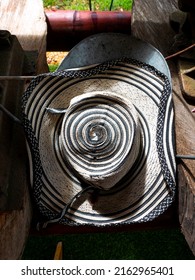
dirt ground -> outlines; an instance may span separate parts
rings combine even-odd
[[[60,64],[60,63],[68,53],[69,52],[47,52],[46,54],[47,60],[47,64],[49,65],[53,64],[51,65],[56,65]]]

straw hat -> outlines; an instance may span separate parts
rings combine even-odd
[[[128,57],[103,62],[99,64],[86,66],[82,68],[69,70],[59,70],[55,72],[38,76],[31,82],[22,99],[23,120],[28,146],[31,171],[31,182],[35,202],[45,221],[73,224],[87,224],[100,225],[141,222],[151,220],[163,213],[173,201],[175,192],[175,174],[176,166],[175,161],[173,116],[172,98],[170,80],[166,75],[150,65],[131,57],[131,51]],[[152,52],[158,52],[150,46]]]

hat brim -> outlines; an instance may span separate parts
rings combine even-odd
[[[134,105],[139,115],[142,129],[142,143],[139,156],[133,167],[115,187],[108,191],[100,191],[95,201],[91,201],[91,195],[86,193],[76,199],[69,208],[65,216],[61,218],[61,223],[80,223],[98,225],[141,222],[151,220],[163,213],[173,201],[175,190],[175,165],[172,100],[170,83],[167,77],[152,66],[133,59],[125,59],[117,61],[104,63],[89,69],[72,71],[57,71],[56,73],[40,76],[32,82],[23,97],[24,124],[30,152],[31,171],[33,175],[32,182],[35,199],[41,213],[48,219],[53,219],[58,217],[66,205],[85,187],[82,181],[77,178],[63,159],[59,146],[59,136],[63,115],[53,115],[48,112],[46,108],[67,108],[72,98],[81,94],[96,91],[103,91],[107,90],[119,93],[129,99]]]
[[[102,63],[106,61],[116,60],[124,57],[128,57],[142,62],[150,65],[154,67],[166,76],[167,76],[171,84],[171,77],[170,73],[169,68],[163,55],[154,47],[150,44],[132,36],[126,34],[116,33],[100,33],[88,37],[84,39],[71,49],[65,58],[63,59],[58,68],[57,71],[60,71],[74,68],[78,68],[96,64]]]

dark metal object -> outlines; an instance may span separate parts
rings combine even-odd
[[[185,159],[195,160],[195,155],[176,155],[176,158]]]
[[[3,49],[11,46],[11,35],[9,31],[5,30],[0,30],[0,49]]]
[[[165,60],[161,53],[155,48],[149,44],[142,41],[132,36],[124,34],[116,33],[102,33],[93,35],[83,40],[77,45],[72,49],[59,66],[58,70],[64,70],[72,68],[77,68],[100,63],[110,60],[118,59],[122,57],[129,57],[150,64],[163,73],[171,80],[169,69]]]

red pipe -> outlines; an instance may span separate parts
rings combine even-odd
[[[111,11],[100,11],[96,12],[90,11],[84,11],[62,10],[46,10],[45,12],[47,25],[48,29],[47,40],[47,51],[55,50],[57,51],[62,50],[66,51],[70,49],[81,40],[91,35],[96,33],[107,32],[116,32],[130,34],[131,32],[131,13],[126,11],[125,12]]]

